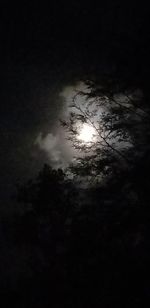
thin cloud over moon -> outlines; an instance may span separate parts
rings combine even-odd
[[[33,146],[37,146],[39,150],[43,151],[46,155],[48,159],[50,164],[55,168],[63,168],[67,167],[72,160],[75,153],[71,145],[67,139],[66,133],[63,128],[59,125],[59,119],[57,124],[56,122],[57,130],[56,128],[54,133],[51,129],[51,131],[46,134],[45,134],[41,131],[36,138]],[[77,92],[82,90],[85,89],[85,84],[81,82],[77,82],[75,85],[65,86],[59,95],[60,99],[62,99],[63,107],[62,112],[61,110],[60,118],[69,115],[69,106],[71,103],[73,98],[77,93]]]

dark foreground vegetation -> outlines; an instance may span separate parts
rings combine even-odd
[[[19,188],[18,199],[20,206],[20,210],[7,224],[3,224],[3,230],[8,246],[1,256],[1,297],[9,306],[11,302],[17,307],[112,307],[112,305],[124,307],[142,305],[143,300],[149,300],[149,198],[149,176],[144,176],[150,172],[147,168],[147,161],[143,160],[142,164],[138,166],[129,173],[124,173],[122,177],[117,179],[110,178],[106,185],[83,191],[72,184],[65,176],[61,170],[56,171],[45,165],[38,178]]]

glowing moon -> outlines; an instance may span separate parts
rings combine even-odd
[[[86,143],[87,141],[87,143],[93,141],[95,134],[96,133],[94,128],[88,124],[85,123],[85,125],[84,123],[79,133],[78,138],[80,140]]]

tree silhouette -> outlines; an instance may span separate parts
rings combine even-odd
[[[36,179],[19,188],[18,201],[25,206],[24,213],[16,218],[14,230],[16,239],[18,233],[19,247],[24,244],[30,256],[29,262],[32,274],[30,280],[25,280],[23,276],[19,291],[26,300],[26,291],[30,301],[41,307],[45,299],[49,305],[59,306],[63,300],[64,305],[86,307],[91,303],[96,307],[110,305],[117,302],[127,304],[129,300],[136,304],[136,300],[141,301],[143,295],[148,296],[146,289],[147,283],[144,277],[148,263],[148,231],[149,209],[147,202],[149,202],[149,174],[146,179],[144,175],[148,163],[144,161],[130,170],[123,170],[117,178],[114,173],[105,185],[92,186],[85,190],[80,203],[77,194],[81,188],[74,186],[74,182],[68,179],[66,174],[61,170],[54,170],[46,164]],[[78,170],[82,175],[82,168]],[[142,277],[142,284],[138,275]]]
[[[144,95],[141,90],[140,90],[135,87],[129,87],[126,83],[115,78],[115,77],[106,75],[96,80],[87,80],[85,83],[85,90],[77,92],[70,105],[70,113],[68,118],[61,122],[67,132],[69,141],[71,140],[73,147],[82,155],[77,155],[75,162],[71,167],[71,170],[76,174],[89,175],[95,177],[101,173],[101,176],[119,172],[123,169],[130,168],[134,163],[136,157],[140,151],[143,152],[144,146],[147,142],[147,138],[149,129],[150,110],[144,103]],[[80,131],[80,129],[85,122],[95,129],[95,138],[91,141],[87,143],[78,138]]]
[[[13,230],[11,238],[15,244],[25,248],[30,257],[28,261],[31,274],[31,279],[27,283],[23,273],[21,276],[21,283],[18,290],[26,302],[25,294],[24,288],[28,294],[28,299],[36,303],[42,304],[44,300],[51,303],[54,302],[58,303],[57,292],[62,296],[65,297],[66,287],[69,291],[69,286],[66,277],[66,263],[65,265],[66,254],[69,247],[68,245],[71,229],[71,223],[77,209],[78,192],[74,185],[64,172],[60,169],[56,170],[45,164],[43,168],[34,180],[30,180],[26,183],[18,187],[17,200],[23,210],[14,217],[12,230]]]
[[[49,165],[45,164],[43,168],[39,173],[35,180],[30,180],[25,184],[19,187],[18,192],[17,198],[19,202],[26,204],[26,211],[28,207],[32,211],[38,216],[47,215],[51,215],[53,212],[58,211],[65,215],[65,211],[67,211],[66,206],[67,203],[70,204],[71,200],[71,192],[73,196],[73,188],[71,182],[67,177],[64,172],[60,169],[56,170],[51,168]]]

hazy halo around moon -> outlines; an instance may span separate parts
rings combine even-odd
[[[95,134],[95,129],[90,125],[86,123],[84,123],[79,132],[78,136],[78,140],[79,140],[86,143],[91,142],[93,141]]]

